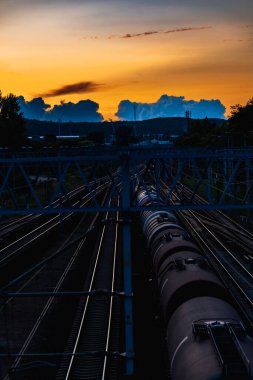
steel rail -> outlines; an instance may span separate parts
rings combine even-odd
[[[81,334],[88,305],[88,302],[90,298],[90,296],[88,296],[86,301],[84,309],[79,327],[79,328],[75,343],[73,350],[73,354],[70,360],[70,361],[66,375],[65,380],[69,379],[70,373],[72,369],[73,364],[75,355],[77,350],[78,345]],[[95,272],[96,270],[100,252],[104,235],[104,233],[106,226],[103,226],[102,233],[100,240],[98,251],[92,276],[89,288],[88,292],[89,291],[90,292],[92,288],[93,282],[95,276]]]
[[[31,342],[41,323],[46,314],[54,299],[54,296],[51,296],[44,307],[37,320],[25,341],[19,353],[20,356],[15,360],[11,368],[12,370],[18,366],[22,358],[22,356],[25,352]],[[57,293],[65,278],[67,274],[78,255],[83,244],[80,241],[80,243],[67,267],[65,269],[63,273],[54,290],[55,293]],[[4,380],[8,380],[9,379],[9,375],[4,376]]]
[[[4,235],[9,234],[9,233],[27,225],[28,223],[28,225],[36,219],[46,215],[42,214],[39,214],[35,215],[31,213],[31,214],[26,215],[21,217],[19,217],[9,223],[3,224],[0,228],[0,234],[1,235],[3,240]],[[65,202],[64,197],[68,197],[70,199],[74,198],[86,189],[87,190],[85,185],[81,185],[74,189],[73,189],[63,196],[62,196],[54,201],[52,203],[49,207],[49,205],[45,206],[45,210],[46,209],[52,206],[57,207],[61,205],[61,204]],[[109,180],[108,179],[109,175],[90,182],[90,186],[93,186],[97,181],[100,185],[101,181]],[[76,202],[72,205],[74,206],[78,204],[78,202]]]
[[[234,255],[215,235],[200,219],[199,217],[195,215],[195,214],[192,210],[188,210],[187,212],[204,228],[212,237],[233,259],[246,274],[253,280],[253,274],[250,273],[243,265]],[[182,212],[180,212],[180,215],[184,217],[184,219],[188,217]],[[174,194],[174,198],[175,196],[179,201],[179,197],[178,196]],[[197,231],[193,231],[196,233],[197,233]],[[251,286],[252,286],[252,284],[248,284]]]
[[[115,285],[115,281],[116,261],[117,250],[118,236],[118,230],[119,226],[117,223],[116,227],[114,244],[113,263],[112,275],[111,288],[112,293],[115,289],[114,287]],[[105,352],[109,352],[109,342],[111,330],[112,316],[113,301],[114,299],[111,295],[110,300],[110,305],[108,321],[107,337],[106,341]],[[104,359],[102,375],[101,380],[105,380],[106,372],[106,366],[108,359],[105,355]],[[119,215],[118,211],[116,216],[118,220]],[[118,202],[119,204],[119,199]]]
[[[252,233],[230,217],[224,213],[220,210],[216,209],[218,210],[214,210],[211,212],[216,212],[221,215],[221,216],[227,220],[236,227],[238,228],[245,233],[245,237],[246,236],[253,239],[253,233]],[[198,194],[195,194],[194,197],[199,199],[200,203],[204,203],[206,204],[208,203],[206,199]],[[182,185],[184,188],[192,194],[193,193],[191,189],[188,187],[184,185]]]
[[[68,214],[63,217],[59,214],[50,219],[41,225],[37,227],[25,235],[16,240],[4,248],[0,249],[0,255],[3,255],[0,259],[0,264],[9,260],[13,256],[39,238],[45,235],[55,227],[59,225],[64,221],[70,218],[74,214],[73,210],[72,212]],[[83,205],[85,204],[86,198],[88,199],[92,198],[89,193],[82,197],[83,202],[84,201]],[[103,190],[107,186],[107,182],[98,187],[97,191]],[[80,203],[80,199],[73,204],[73,206]],[[8,252],[13,246],[14,248],[16,244],[17,247],[10,252]],[[25,242],[21,245],[18,245],[23,241]],[[33,234],[37,234],[33,237],[32,236]],[[41,231],[40,234],[36,232]],[[52,222],[57,221],[54,223]]]
[[[220,279],[233,297],[239,308],[243,310],[244,315],[252,329],[253,327],[253,317],[251,318],[248,314],[246,309],[245,311],[245,307],[241,302],[232,292],[231,288],[228,284],[224,278],[224,274],[226,275],[233,285],[238,290],[240,295],[241,295],[248,306],[253,310],[253,301],[234,277],[231,268],[227,269],[225,263],[215,254],[214,249],[211,245],[208,244],[205,237],[201,236],[201,233],[198,232],[197,229],[193,229],[192,224],[187,221],[185,221],[188,226],[190,230],[192,230],[197,238],[196,239],[199,243],[207,249],[216,264],[213,263],[214,268],[218,274]],[[180,212],[181,217],[185,220],[185,218],[182,212]],[[210,259],[207,254],[208,261],[210,262]],[[249,287],[252,288],[252,284],[249,284]],[[236,272],[236,268],[234,271]]]
[[[193,211],[194,215],[195,215],[200,218],[203,222],[204,223],[211,226],[219,234],[227,238],[228,238],[248,253],[252,250],[253,246],[253,239],[247,236],[237,228],[237,230],[235,227],[219,222],[215,219],[215,216],[210,218],[197,212]]]
[[[233,259],[242,270],[246,273],[248,277],[253,280],[253,274],[248,271],[243,265],[234,255],[220,240],[198,217],[196,217],[192,211],[189,211],[189,212],[192,216],[212,237],[229,255],[229,256],[233,258]],[[252,284],[249,284],[249,286],[252,286]]]
[[[42,321],[54,300],[55,296],[51,296],[46,303],[42,311],[36,321],[34,325],[26,339],[22,347],[19,352],[18,356],[12,365],[11,369],[14,370],[13,369],[17,368],[26,350],[31,342],[37,331]],[[85,238],[81,240],[77,248],[71,258],[71,259],[68,264],[57,283],[53,292],[56,293],[58,292],[68,272],[69,272],[81,249],[86,240],[86,236]],[[91,226],[95,224],[97,218],[97,214],[96,214],[93,219],[91,223]],[[4,378],[3,380],[10,380],[9,374],[7,374]]]
[[[87,296],[82,314],[81,319],[79,326],[73,349],[73,354],[71,358],[67,369],[66,374],[64,377],[65,380],[69,380],[70,379],[70,375],[74,364],[74,359],[77,352],[78,345],[80,340],[82,331],[83,331],[83,327],[87,312],[90,299],[90,296]],[[89,292],[91,292],[93,285],[96,273],[98,266],[98,262],[101,255],[102,249],[102,244],[104,239],[106,226],[104,224],[101,235],[94,265],[88,289]],[[107,212],[106,215],[105,219],[108,219],[109,212]],[[111,203],[111,199],[110,202],[108,203]]]
[[[188,221],[189,217],[185,216],[185,212],[178,212],[178,213],[188,226],[198,239],[202,243],[212,256],[215,261],[228,277],[239,291],[246,301],[251,308],[253,308],[253,301],[252,296],[250,297],[231,273],[231,270],[229,271],[221,260],[214,252],[212,246],[207,244],[206,238],[202,236],[197,229],[192,227],[192,224]],[[193,219],[197,221],[212,237],[229,255],[236,263],[246,274],[251,281],[253,278],[253,276],[230,251],[224,245],[213,233],[213,232],[208,229],[194,214],[191,209],[186,212],[192,215]],[[252,320],[249,316],[245,315],[249,322],[252,328],[253,326],[253,317]],[[251,283],[245,278],[244,280],[248,285],[251,290],[252,287],[252,281]],[[221,275],[220,277],[221,281],[222,281],[228,289],[228,287]],[[173,196],[179,201],[179,198],[174,192]],[[239,306],[243,307],[236,298],[235,300]],[[233,269],[236,271],[238,269]]]
[[[35,215],[31,213],[31,214],[16,218],[15,220],[8,223],[4,224],[0,227],[0,234],[3,235],[4,230],[11,228],[9,227],[14,227],[8,233],[16,229],[32,222],[33,220],[38,218],[42,216],[44,214],[39,214]],[[80,192],[84,190],[84,185],[82,185],[75,189],[74,189],[67,193],[67,194],[70,198],[75,196],[79,194],[77,193]],[[62,200],[58,199],[51,204],[56,206],[60,205],[61,201]],[[49,206],[44,207],[48,209]]]

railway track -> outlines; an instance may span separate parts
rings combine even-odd
[[[243,314],[244,318],[251,329],[253,328],[253,279],[252,268],[244,259],[250,249],[249,243],[253,249],[253,246],[250,232],[245,230],[244,228],[240,229],[240,225],[224,214],[215,211],[210,214],[206,212],[201,213],[195,211],[189,210],[184,212],[178,212],[180,219],[187,227],[201,247],[203,251],[234,299]],[[235,244],[240,247],[240,251],[235,252]],[[179,201],[178,196],[174,194],[174,198]],[[223,219],[219,220],[218,216]],[[228,235],[230,238],[228,241]],[[243,247],[245,251],[242,251]]]
[[[72,319],[74,318],[73,311],[77,306],[77,296],[71,297],[72,301],[67,303],[64,297],[57,297],[56,294],[63,291],[68,292],[80,290],[80,285],[83,281],[85,271],[81,272],[80,279],[77,285],[73,285],[73,273],[80,273],[80,269],[83,265],[87,269],[89,265],[84,250],[84,246],[86,241],[86,236],[76,244],[75,252],[58,255],[51,262],[51,266],[56,266],[56,269],[51,270],[50,266],[42,265],[37,268],[35,266],[28,279],[24,276],[25,281],[11,281],[12,285],[7,288],[8,292],[17,293],[30,292],[30,295],[19,299],[14,296],[6,299],[1,309],[2,341],[6,341],[5,352],[10,353],[4,357],[5,364],[1,367],[10,372],[1,377],[5,380],[14,378],[18,375],[20,379],[26,379],[27,374],[37,370],[42,366],[42,375],[41,379],[55,379],[56,374],[55,371],[60,365],[60,356],[59,352],[63,352],[65,343],[62,340],[62,335],[66,336],[67,328],[64,321],[64,331],[58,329],[58,336],[55,340],[61,342],[61,348],[54,342],[55,351],[52,356],[46,356],[45,351],[50,353],[53,349],[45,349],[44,344],[39,337],[49,333],[47,325],[53,320],[61,318],[59,314],[55,315],[54,309],[59,309],[63,310],[64,320],[68,321],[70,327]],[[110,331],[112,326],[119,324],[121,301],[117,295],[111,297],[107,295],[98,296],[103,299],[109,300],[111,313],[110,324],[106,329]],[[103,228],[105,240],[100,248],[106,251],[117,234],[117,242],[118,240],[118,223],[107,226],[105,221]],[[47,298],[44,296],[34,303],[40,311],[39,315],[33,312],[30,303],[33,298],[33,294],[37,291],[39,284],[43,287],[45,283],[53,294]],[[112,373],[117,371],[119,359],[117,355],[112,357],[106,355],[104,359],[104,372],[106,373],[109,367]],[[107,346],[103,350],[107,351],[111,350],[114,352],[118,350],[119,330],[114,328],[114,334],[109,338],[110,333],[108,336]],[[21,316],[20,321],[13,328],[6,326],[6,321],[13,321],[13,314],[17,319]],[[98,214],[89,224],[88,230],[92,230],[98,222]],[[29,314],[27,328],[24,319],[24,308],[29,308]],[[119,284],[118,271],[114,278],[112,286],[118,288],[115,284]],[[22,337],[15,332],[23,330]],[[99,287],[107,288],[107,284],[103,283]],[[68,303],[72,309],[72,314],[67,308]],[[57,283],[51,281],[53,277],[58,279]],[[65,261],[65,269],[61,270],[63,267],[62,261]],[[29,354],[32,352],[37,352],[38,356]],[[65,244],[67,245],[71,239],[67,238]],[[94,301],[93,297],[92,296],[89,305]],[[104,319],[104,315],[102,315],[101,324]],[[60,259],[61,265],[56,259]],[[107,232],[112,229],[116,231]],[[80,257],[86,257],[85,259],[80,259]],[[24,337],[27,331],[25,342]],[[116,255],[116,245],[114,249]],[[46,374],[43,375],[43,369]],[[84,231],[84,227],[80,229]],[[15,287],[18,283],[19,287]],[[1,376],[4,370],[2,369]],[[68,313],[72,315],[67,316]]]
[[[92,296],[88,296],[80,300],[79,306],[66,349],[68,356],[64,357],[56,378],[57,380],[80,379],[117,379],[119,368],[120,355],[118,351],[119,347],[119,334],[121,302],[114,292],[118,290],[120,286],[120,281],[119,268],[121,264],[119,255],[120,249],[120,236],[118,220],[119,220],[118,212],[115,217],[116,223],[104,226],[96,246],[92,269],[90,272],[89,280],[85,285],[85,289],[89,292],[94,292]],[[108,220],[109,217],[107,212],[104,220]],[[100,294],[100,289],[104,289],[104,294]]]
[[[34,255],[34,249],[39,243],[44,241],[48,236],[52,236],[57,230],[59,230],[73,219],[76,224],[78,219],[80,218],[75,216],[73,212],[65,215],[61,215],[57,214],[33,229],[8,245],[0,249],[0,271],[2,271],[1,282],[2,285],[12,277],[17,275],[18,271],[23,271],[26,267],[26,262],[34,264],[40,257],[41,248],[38,249],[37,255]],[[86,194],[72,204],[74,208],[77,204],[81,207],[87,204],[92,198],[90,194]],[[97,193],[99,194],[103,192],[109,184],[106,182],[98,186]],[[43,256],[46,254],[42,252],[41,255]],[[47,240],[47,244],[51,242]],[[14,263],[17,261],[18,265]],[[7,266],[9,270],[6,270]]]
[[[67,304],[65,298],[56,298],[60,291],[71,291],[76,290],[77,285],[73,280],[72,275],[79,276],[79,282],[84,280],[85,271],[80,275],[79,264],[86,265],[80,257],[83,253],[86,241],[86,236],[73,248],[75,249],[53,259],[49,266],[44,265],[33,273],[22,285],[9,287],[9,292],[13,297],[8,298],[1,309],[1,314],[10,323],[10,327],[4,326],[4,321],[1,320],[2,329],[7,328],[9,332],[8,335],[10,359],[15,358],[11,363],[7,361],[6,366],[9,372],[2,378],[6,380],[14,378],[19,374],[20,378],[26,379],[27,376],[36,376],[36,364],[40,362],[42,367],[49,363],[55,366],[54,357],[47,358],[47,361],[43,360],[43,353],[47,350],[51,352],[53,348],[60,350],[60,346],[57,341],[60,337],[60,332],[50,331],[50,322],[54,319],[59,320],[61,313],[65,315],[65,328],[71,324],[71,316],[68,317],[66,308],[75,305],[75,299],[70,300]],[[40,337],[46,335],[51,343],[51,349],[45,349],[45,343]],[[46,289],[50,295],[36,298],[36,293],[42,289]],[[91,226],[97,221],[98,215],[94,215]],[[50,332],[51,332],[56,340],[53,344],[50,338]],[[22,293],[29,294],[20,299],[16,297]],[[23,336],[17,336],[17,332],[21,329],[23,330]],[[29,315],[25,313],[25,308],[29,309]],[[50,379],[50,372],[44,377]],[[11,331],[12,322],[14,329],[13,335]],[[34,354],[29,356],[30,352],[37,353],[38,357]],[[34,307],[31,306],[31,301],[34,301]],[[34,369],[32,369],[32,363],[34,363]],[[24,320],[26,314],[27,322]],[[12,314],[16,317],[14,320]]]
[[[253,239],[253,233],[246,229],[239,223],[228,215],[220,210],[210,211],[203,210],[202,212],[201,210],[201,215],[205,215],[208,217],[213,216],[216,220],[217,222],[225,224],[230,227],[235,229],[239,229],[241,233],[242,234],[246,237]],[[208,203],[205,198],[195,193],[189,188],[181,184],[178,187],[178,193],[182,193],[182,191],[185,198],[185,195],[187,199],[194,199],[195,203],[203,204],[207,204]]]
[[[31,214],[24,216],[13,219],[4,223],[0,227],[0,240],[2,248],[10,244],[16,240],[29,232],[34,225],[41,226],[45,221],[49,221],[52,217],[48,215],[39,214],[37,215]],[[65,195],[54,201],[51,206],[57,208],[57,207],[66,205],[70,203],[74,206],[74,205],[78,205],[78,201],[88,194],[87,189],[83,185],[69,192]],[[102,184],[108,180],[107,176],[98,180],[97,183]],[[90,185],[91,187],[94,183],[94,180]],[[47,209],[48,205],[44,208]]]
[[[227,288],[242,312],[245,320],[252,331],[253,325],[253,278],[252,274],[245,265],[238,260],[230,249],[225,246],[215,235],[212,231],[193,215],[192,218],[186,218],[180,211],[180,215],[185,224],[189,229],[204,252],[210,262]],[[195,221],[194,228],[193,226],[193,220]]]
[[[205,225],[210,227],[214,233],[225,241],[229,248],[237,256],[239,260],[247,260],[251,267],[253,262],[253,255],[251,258],[251,254],[253,249],[253,236],[252,232],[246,229],[236,221],[222,211],[218,210],[208,212],[204,210],[205,211],[192,211],[190,215],[196,215],[197,218],[200,218]],[[205,199],[199,195],[195,194],[195,201],[199,203],[207,203]],[[185,190],[189,199],[193,195],[190,189]]]

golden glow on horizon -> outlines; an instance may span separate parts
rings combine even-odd
[[[192,24],[196,28],[201,27],[204,22],[188,21],[189,15],[185,14],[180,25],[173,24],[172,20],[166,25],[147,24],[148,15],[139,20],[132,18],[132,25],[123,15],[108,19],[102,16],[102,10],[90,2],[81,16],[82,5],[72,7],[64,2],[60,13],[57,7],[27,9],[26,13],[20,12],[1,26],[1,46],[0,67],[1,89],[3,93],[12,92],[17,95],[23,95],[27,100],[56,88],[83,81],[90,81],[104,85],[95,92],[80,94],[74,94],[48,98],[44,98],[45,102],[52,105],[59,104],[61,100],[77,102],[82,99],[91,99],[100,104],[99,112],[107,119],[114,118],[120,101],[126,99],[141,102],[155,102],[163,94],[183,96],[188,100],[211,99],[219,99],[226,107],[228,116],[230,106],[237,103],[245,104],[252,96],[253,80],[252,68],[253,64],[253,27],[232,21],[214,23],[212,19],[204,21],[207,28],[202,30],[180,31],[179,29]],[[145,35],[129,38],[119,38],[127,34],[136,34],[155,30],[153,35]],[[166,30],[178,30],[167,34]]]

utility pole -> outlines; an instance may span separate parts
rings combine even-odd
[[[187,130],[188,128],[187,132],[189,132],[190,125],[191,121],[191,111],[187,110],[185,111],[185,115],[187,123]]]
[[[136,136],[136,120],[137,108],[137,104],[135,104],[133,105],[134,109],[134,127],[133,128],[134,132],[134,136]]]
[[[61,135],[61,121],[62,121],[60,117],[58,120],[58,132],[59,138]]]

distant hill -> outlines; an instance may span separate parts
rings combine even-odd
[[[74,135],[85,136],[92,132],[103,131],[106,137],[111,135],[115,129],[125,126],[129,126],[134,127],[136,135],[154,134],[175,135],[183,135],[187,130],[187,120],[183,117],[169,117],[167,118],[159,118],[133,122],[133,121],[98,122],[77,122],[79,123],[71,122],[66,122],[58,123],[60,122],[43,121],[27,119],[25,121],[26,123],[27,135],[32,137],[43,136],[50,134],[59,135]],[[208,119],[217,125],[221,125],[224,123],[224,119]]]

